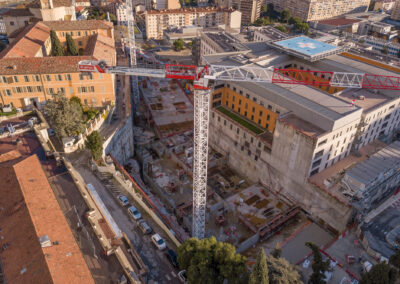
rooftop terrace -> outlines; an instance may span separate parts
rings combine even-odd
[[[374,93],[368,90],[364,89],[348,89],[339,95],[340,98],[350,103],[352,103],[355,99],[354,103],[356,106],[360,107],[365,111],[363,112],[367,112],[391,100],[392,99],[379,93]]]

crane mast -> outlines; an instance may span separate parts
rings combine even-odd
[[[126,0],[126,13],[128,21],[128,31],[129,53],[129,66],[132,68],[136,67],[137,63],[136,56],[136,52],[135,35],[134,28],[133,7],[132,0]],[[138,85],[138,80],[137,76],[131,76],[130,78],[130,82],[133,95],[133,104],[135,108],[136,108],[140,101]]]
[[[131,67],[106,66],[104,62],[87,60],[79,62],[78,69],[82,72],[93,72],[130,75],[134,77],[138,76],[162,78],[194,80],[194,149],[193,172],[193,211],[192,236],[200,239],[205,237],[205,220],[207,188],[208,142],[210,97],[211,91],[208,87],[208,80],[264,83],[281,84],[293,84],[350,88],[358,88],[400,90],[400,76],[390,76],[355,73],[320,71],[310,71],[291,69],[279,69],[271,67],[267,68],[255,66],[240,66],[208,65],[201,67],[189,65],[166,64],[164,69],[156,69]],[[131,58],[136,57],[135,51]]]

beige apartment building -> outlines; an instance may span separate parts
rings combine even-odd
[[[278,11],[285,9],[289,10],[292,15],[301,19],[305,21],[313,21],[325,19],[334,17],[349,13],[363,12],[367,11],[368,7],[370,3],[370,0],[267,0],[266,2],[267,4],[271,3],[274,5],[274,9]]]
[[[400,0],[396,0],[396,1],[392,10],[391,15],[391,19],[394,20],[400,20]]]
[[[113,103],[115,99],[115,86],[113,74],[81,73],[78,69],[78,61],[83,60],[104,60],[110,65],[116,65],[116,55],[112,23],[98,20],[89,20],[87,21],[61,21],[39,22],[27,26],[23,30],[7,48],[0,53],[0,106],[12,104],[16,108],[28,109],[33,105],[39,107],[54,94],[60,92],[64,93],[68,97],[79,96],[84,104],[98,107]],[[62,45],[66,47],[66,35],[70,34],[74,40],[82,56],[67,56],[51,57],[50,29],[56,32]]]
[[[175,26],[175,27],[180,28],[184,26],[199,26],[205,28],[212,27],[216,27],[220,25],[224,25],[232,29],[240,29],[242,13],[231,8],[222,8],[209,7],[205,8],[193,8],[187,9],[165,10],[157,11],[159,10],[153,10],[144,12],[145,23],[146,27],[146,38],[163,39],[163,33],[167,28]]]

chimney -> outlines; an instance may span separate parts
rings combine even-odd
[[[50,9],[53,9],[53,0],[49,0],[49,3]]]

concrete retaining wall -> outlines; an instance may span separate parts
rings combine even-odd
[[[247,239],[241,243],[237,246],[237,253],[241,253],[245,251],[258,243],[259,239],[259,234],[257,233],[251,237]]]

